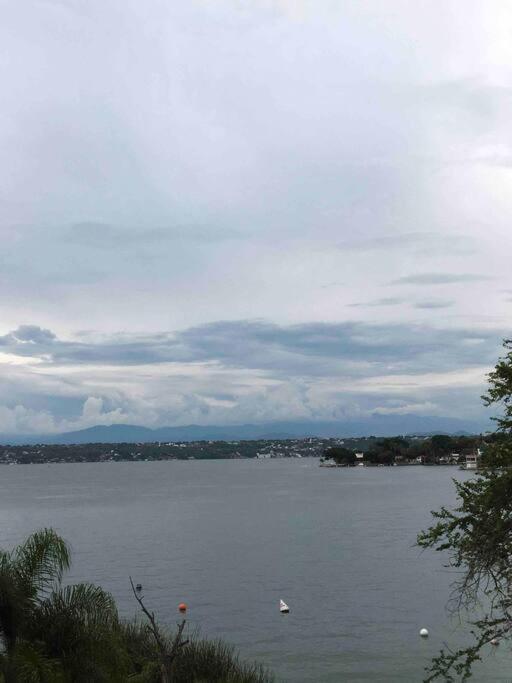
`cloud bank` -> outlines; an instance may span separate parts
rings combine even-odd
[[[336,419],[350,415],[408,411],[462,417],[481,415],[480,401],[485,375],[497,358],[502,336],[510,336],[511,226],[512,7],[498,0],[468,0],[462,22],[460,0],[447,0],[442,6],[398,0],[388,3],[263,0],[259,3],[137,0],[30,0],[4,4],[0,29],[2,91],[0,95],[0,431],[49,431],[117,421],[149,425],[254,421],[273,419]]]
[[[26,324],[0,337],[0,362],[6,370],[6,381],[0,399],[8,403],[0,415],[3,431],[52,431],[119,422],[155,425],[197,423],[206,424],[248,422],[282,419],[347,419],[376,414],[413,413],[456,417],[463,413],[482,420],[484,414],[478,404],[485,372],[499,351],[496,330],[438,329],[423,325],[347,323],[304,323],[286,326],[254,319],[210,323],[171,333],[102,335],[82,334],[73,339],[62,339],[50,330]]]

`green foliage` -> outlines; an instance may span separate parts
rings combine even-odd
[[[240,661],[232,647],[219,640],[209,641],[192,635],[188,643],[181,650],[173,670],[173,682],[182,683],[272,683],[274,677],[261,666]],[[158,652],[149,629],[139,621],[122,624],[122,628],[127,648],[136,671],[129,679],[130,683],[159,683],[160,679],[159,667],[155,665],[158,657]],[[166,633],[165,637],[169,645],[173,639],[173,633]]]
[[[359,450],[364,451],[364,463],[374,465],[415,464],[420,460],[424,464],[457,464],[463,462],[466,455],[474,453],[476,449],[484,447],[487,443],[494,442],[495,437],[469,436],[461,436],[453,437],[441,434],[430,437],[392,437],[376,439],[372,437],[359,444]],[[323,453],[324,457],[333,459],[337,464],[349,466],[356,464],[355,450],[345,447],[335,446],[326,448]]]
[[[494,370],[488,375],[489,383],[489,387],[487,393],[482,398],[485,405],[500,404],[503,410],[503,415],[493,418],[497,424],[500,431],[505,432],[512,436],[512,339],[507,339],[502,343],[507,352],[504,357],[500,358]]]
[[[489,376],[489,389],[484,399],[487,405],[498,403],[504,408],[504,416],[497,419],[499,432],[486,446],[483,463],[485,468],[469,481],[454,482],[459,503],[454,510],[443,508],[433,514],[436,523],[418,536],[418,544],[424,548],[430,548],[447,553],[449,566],[457,568],[461,577],[455,585],[456,606],[470,609],[481,604],[488,605],[488,611],[484,618],[472,624],[473,645],[453,652],[444,649],[433,661],[427,681],[438,679],[453,681],[456,674],[464,682],[470,677],[473,663],[479,659],[482,648],[494,638],[509,639],[512,635],[512,468],[512,343],[506,340],[504,344],[508,352]]]
[[[432,436],[431,440],[431,444],[433,451],[442,454],[446,454],[452,452],[454,448],[454,440],[451,436],[441,434]]]
[[[211,683],[270,683],[273,679],[260,665],[241,662],[232,647],[219,640],[213,641],[193,640],[184,649],[177,662],[175,670],[176,680],[180,683],[196,683],[200,681]]]
[[[337,464],[348,465],[352,465],[356,462],[356,457],[354,451],[348,449],[343,447],[336,446],[329,448],[324,451],[324,456],[325,458],[334,460]]]
[[[16,646],[19,634],[30,622],[34,611],[49,590],[60,582],[64,570],[68,568],[70,563],[69,549],[65,543],[53,530],[44,529],[33,534],[23,543],[10,552],[0,551],[0,638],[7,653],[11,653]]]
[[[11,680],[21,683],[66,683],[64,672],[60,662],[50,658],[46,655],[41,645],[33,644],[26,642],[20,642],[16,647],[12,655],[11,667],[7,666],[7,670],[12,676]],[[4,659],[4,664],[8,663]],[[5,679],[8,680],[8,674]]]
[[[124,655],[118,633],[118,621],[117,610],[112,596],[99,587],[91,584],[83,583],[64,587],[55,591],[36,608],[27,636],[31,642],[44,642],[46,651],[50,657],[59,658],[70,680],[77,682],[95,680],[123,681],[123,675],[129,671],[128,658]]]
[[[409,459],[411,447],[409,442],[405,439],[401,437],[395,437],[391,438],[387,438],[376,441],[374,447],[367,453],[366,458],[369,462],[376,464],[384,464],[389,465],[401,458]]]

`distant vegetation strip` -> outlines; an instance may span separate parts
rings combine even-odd
[[[496,435],[454,436],[440,434],[432,436],[418,436],[381,438],[373,437],[349,438],[320,438],[252,440],[137,443],[99,443],[64,445],[60,444],[51,445],[41,444],[20,446],[16,445],[0,445],[0,465],[19,464],[36,464],[88,462],[146,461],[267,458],[287,458],[322,457],[342,465],[354,465],[358,463],[357,453],[364,453],[364,463],[385,465],[402,464],[456,464],[464,461],[466,455],[497,439]]]
[[[65,445],[48,445],[0,446],[0,464],[62,463],[69,462],[152,461],[209,459],[228,459],[280,457],[318,457],[335,440],[308,439],[302,440],[217,441],[137,443],[100,443]]]

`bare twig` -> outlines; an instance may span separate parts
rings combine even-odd
[[[188,640],[183,641],[182,637],[186,622],[184,618],[178,625],[178,629],[170,647],[161,633],[155,618],[154,613],[149,611],[143,603],[144,596],[138,595],[131,576],[129,578],[133,594],[139,605],[149,622],[149,628],[155,640],[160,654],[161,664],[161,679],[162,683],[172,683],[173,674],[172,676],[173,665],[179,650],[189,642]]]

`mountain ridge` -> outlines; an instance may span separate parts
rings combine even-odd
[[[150,428],[138,425],[117,424],[107,425],[97,425],[80,430],[53,434],[0,434],[0,444],[22,445],[27,444],[56,444],[115,443],[220,440],[286,439],[316,437],[354,437],[375,436],[380,437],[400,435],[443,433],[453,434],[468,433],[474,434],[489,430],[491,423],[486,420],[466,420],[455,418],[405,414],[403,415],[376,415],[357,420],[333,421],[279,421],[256,424],[222,425],[192,425]]]

